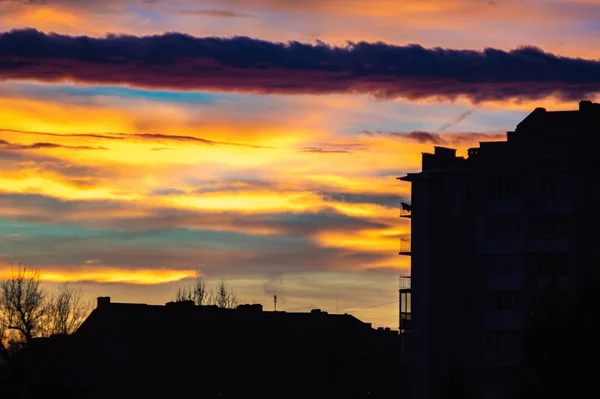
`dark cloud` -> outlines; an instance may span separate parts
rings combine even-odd
[[[22,134],[39,135],[58,137],[63,137],[67,136],[70,137],[89,138],[98,139],[121,140],[125,139],[122,137],[117,137],[109,135],[100,134],[82,133],[69,133],[65,134],[45,132],[33,131],[29,131],[10,129],[6,129],[0,128],[0,132],[18,133]]]
[[[61,145],[53,143],[41,142],[30,144],[18,144],[9,142],[5,140],[0,139],[0,149],[5,150],[24,150],[47,149],[58,149],[56,148],[79,150],[101,150],[106,149],[103,147],[76,146]]]
[[[473,110],[469,110],[462,113],[457,117],[441,126],[439,130],[440,132],[444,132],[445,131],[451,127],[461,122],[469,116],[475,111]]]
[[[365,193],[360,194],[354,193],[327,193],[325,192],[320,194],[325,201],[341,202],[355,204],[359,203],[366,204],[373,204],[395,209],[399,208],[400,197],[397,195],[373,194]]]
[[[279,183],[270,181],[266,181],[258,179],[237,179],[233,178],[229,179],[209,180],[198,178],[192,178],[190,179],[186,179],[186,184],[202,187],[194,190],[194,193],[198,194],[220,192],[240,192],[250,190],[270,190],[274,191],[283,190],[290,190]]]
[[[445,142],[438,133],[427,132],[423,131],[414,131],[407,133],[403,133],[393,132],[389,134],[392,136],[401,137],[421,143],[430,143],[438,145],[440,144],[444,144]]]
[[[314,45],[295,42],[276,43],[244,37],[226,38],[198,38],[176,33],[143,37],[111,35],[104,38],[76,37],[42,33],[35,30],[14,30],[0,35],[0,79],[22,79],[52,82],[67,80],[98,84],[123,84],[142,87],[188,90],[213,90],[292,94],[303,93],[368,93],[382,98],[399,97],[414,99],[429,97],[452,99],[464,96],[476,101],[517,98],[535,100],[552,94],[570,100],[591,96],[600,91],[600,61],[561,57],[534,47],[524,47],[509,51],[489,48],[482,51],[427,48],[418,45],[396,46],[383,43],[351,43],[344,47],[334,47],[320,42]]]
[[[476,132],[469,133],[456,133],[448,134],[451,145],[459,145],[466,142],[494,141],[506,140],[506,132],[490,132],[486,133]]]
[[[428,132],[424,131],[400,132],[393,132],[371,131],[363,131],[360,133],[370,137],[383,136],[396,137],[409,140],[414,141],[421,143],[430,143],[435,145],[439,145],[446,144],[446,141],[441,137],[439,133]]]
[[[159,189],[152,191],[152,195],[162,196],[177,195],[184,195],[187,193],[184,191],[179,189],[171,188],[165,188],[163,189]]]
[[[506,139],[506,133],[502,132],[452,132],[440,134],[438,133],[423,131],[401,132],[364,131],[360,133],[370,137],[381,136],[395,137],[418,142],[424,144],[429,143],[435,145],[459,145],[470,142],[474,143],[482,141],[498,141]]]
[[[359,143],[316,143],[316,144],[308,146],[303,147],[299,149],[300,152],[317,153],[347,153],[364,150],[367,147],[363,144]]]
[[[34,150],[28,151],[23,151],[21,147],[17,150],[2,144],[0,139],[0,162],[4,172],[10,171],[33,176],[49,173],[59,175],[62,182],[79,187],[86,188],[97,186],[104,180],[118,178],[120,175],[118,171],[107,167],[99,168],[77,164],[67,159],[62,159],[45,155]]]
[[[332,153],[339,154],[346,153],[350,153],[350,151],[348,150],[341,150],[331,149],[316,147],[304,147],[300,149],[300,152],[311,153],[328,153],[328,154]]]
[[[215,141],[192,136],[170,135],[155,133],[126,133],[116,132],[110,133],[106,132],[102,133],[66,133],[62,134],[36,131],[28,131],[9,129],[4,129],[0,128],[0,132],[9,132],[36,135],[41,135],[59,137],[71,137],[116,140],[126,140],[130,139],[137,140],[145,140],[157,142],[173,141],[176,142],[185,142],[206,145],[219,145],[266,149],[274,147],[263,146],[241,143]],[[66,148],[91,149],[100,149],[101,147],[94,148],[90,147],[76,147],[62,146]],[[168,148],[160,148],[152,150],[163,150]],[[38,143],[38,145],[49,145],[45,143]]]
[[[196,137],[190,136],[186,136],[170,135],[150,133],[138,134],[114,133],[122,136],[139,139],[145,139],[153,141],[170,141],[189,142],[202,144],[209,145],[218,145],[237,146],[255,148],[274,148],[272,147],[260,146],[256,145],[227,142],[214,141]]]

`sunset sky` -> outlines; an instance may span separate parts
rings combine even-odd
[[[409,274],[410,258],[398,256],[399,239],[410,234],[410,220],[399,218],[399,200],[410,196],[410,186],[395,178],[420,169],[420,155],[438,145],[457,147],[460,153],[482,141],[499,140],[537,106],[574,110],[581,99],[595,100],[600,81],[600,0],[218,0],[0,0],[0,278],[18,261],[37,267],[49,287],[65,281],[83,289],[89,298],[107,295],[120,302],[162,303],[171,300],[177,287],[203,274],[210,284],[224,278],[245,302],[257,302],[272,310],[272,295],[279,295],[278,310],[307,311],[313,308],[350,313],[377,326],[397,327],[399,276]]]

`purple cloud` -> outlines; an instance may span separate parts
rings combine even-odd
[[[430,97],[452,99],[463,95],[475,102],[486,100],[537,99],[552,95],[571,100],[590,96],[600,91],[600,61],[561,57],[534,47],[524,47],[509,51],[490,48],[481,51],[426,48],[418,45],[396,46],[383,43],[351,43],[343,47],[336,47],[325,44],[277,43],[244,37],[226,38],[199,38],[177,33],[141,37],[122,35],[110,35],[104,38],[76,37],[44,33],[29,29],[11,31],[0,35],[0,80],[20,79],[46,81],[74,81],[95,84],[123,84],[141,87],[186,90],[209,90],[288,94],[364,93],[384,98],[399,97],[414,99]]]

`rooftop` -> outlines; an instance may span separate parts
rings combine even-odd
[[[363,322],[350,314],[330,314],[317,308],[306,312],[264,311],[261,304],[250,304],[240,305],[233,309],[224,309],[213,305],[205,306],[196,306],[192,301],[170,302],[163,305],[155,305],[111,302],[110,297],[99,297],[97,306],[76,333],[85,334],[97,329],[99,325],[103,328],[114,329],[115,328],[132,331],[146,328],[149,325],[167,325],[184,322],[191,327],[198,325],[209,323],[231,326],[247,325],[251,324],[256,327],[275,324],[300,329],[317,325],[336,327],[344,326],[368,330],[372,330],[372,324]]]
[[[544,108],[537,108],[532,112],[521,122],[517,126],[516,131],[521,130],[543,128],[555,129],[567,126],[572,127],[576,127],[584,125],[589,128],[591,126],[600,126],[600,104],[585,100],[580,102],[578,110],[554,111],[548,111]]]
[[[600,132],[600,104],[585,100],[580,102],[578,110],[554,111],[548,111],[544,108],[537,108],[518,124],[515,131],[507,132],[507,141],[500,141],[480,142],[478,147],[468,149],[467,158],[456,156],[456,149],[436,146],[433,153],[422,153],[422,167],[420,172],[410,173],[397,179],[410,182],[429,178],[431,172],[459,172],[467,170],[478,164],[479,155],[484,152],[486,156],[502,153],[510,144],[524,139],[532,145],[536,146],[541,143],[559,140],[566,134],[572,134],[578,132]],[[600,140],[600,134],[590,134],[586,136],[586,146],[591,141]]]

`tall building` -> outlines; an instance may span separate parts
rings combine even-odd
[[[600,259],[600,247],[589,238],[600,236],[600,185],[596,184],[600,162],[597,152],[600,144],[600,105],[583,100],[576,111],[550,111],[538,107],[500,142],[482,142],[479,147],[469,149],[466,157],[458,157],[454,148],[435,147],[434,153],[423,153],[421,171],[398,179],[412,183],[411,214],[411,239],[402,241],[400,254],[411,256],[411,375],[412,397],[422,399],[439,397],[453,387],[460,386],[468,397],[504,398],[513,397],[524,352],[523,340],[531,326],[531,315],[535,311],[541,292],[552,284],[567,293],[566,302],[571,301]]]

